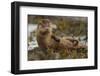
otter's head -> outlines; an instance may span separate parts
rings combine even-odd
[[[51,23],[49,19],[42,19],[38,24],[38,30],[40,34],[45,35],[46,35],[52,32]]]

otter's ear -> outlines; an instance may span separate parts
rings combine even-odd
[[[36,28],[39,28],[42,24],[42,22],[40,20],[38,23],[38,27]]]

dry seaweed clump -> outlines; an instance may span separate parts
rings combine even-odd
[[[44,49],[40,50],[42,49],[38,47],[34,48],[33,50],[29,50],[28,53],[28,61],[39,60],[51,60],[64,59],[81,59],[88,58],[88,54],[87,56],[88,52],[86,48],[84,48],[75,49],[67,51],[64,49],[60,50],[50,49],[45,50],[47,49],[42,50]]]

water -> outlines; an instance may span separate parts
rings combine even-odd
[[[32,36],[32,41],[28,42],[29,46],[28,45],[28,50],[31,50],[35,48],[33,47],[38,47],[37,40],[36,42],[36,37],[34,36]],[[29,24],[28,27],[28,37],[30,37],[32,32],[35,31],[36,31],[37,27],[37,24]]]
[[[35,31],[37,28],[37,24],[29,24],[28,27],[28,36],[30,36],[31,32]]]
[[[29,42],[28,50],[31,50],[35,48],[35,47],[39,47],[38,46],[36,39],[36,37],[33,41]]]
[[[79,42],[84,45],[87,45],[88,44],[86,40],[85,41],[86,36],[80,36],[82,37],[76,37],[79,39],[80,38],[80,41]]]

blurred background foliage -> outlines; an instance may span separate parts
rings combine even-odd
[[[87,24],[88,20],[87,17],[83,17],[71,16],[46,16],[38,15],[32,16],[34,15],[28,15],[28,23],[31,24],[37,24],[39,20],[40,21],[42,19],[48,19],[54,24],[57,26],[57,30],[58,30],[65,34],[69,35],[80,36],[87,35],[87,33],[88,29],[87,26],[88,22]]]

